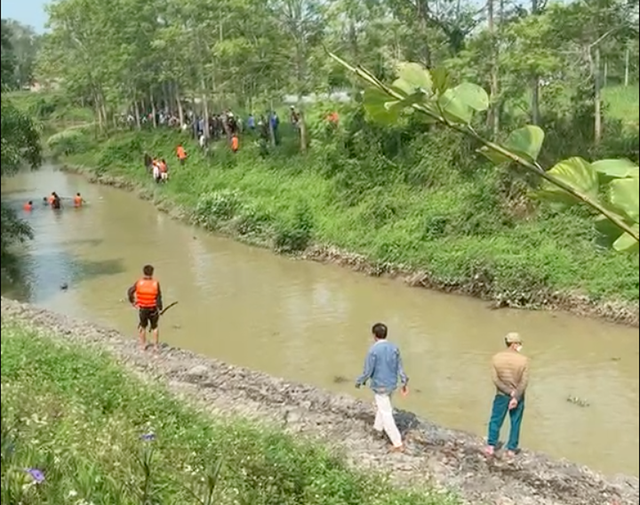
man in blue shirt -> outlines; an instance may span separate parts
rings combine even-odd
[[[368,381],[373,392],[376,406],[376,415],[374,425],[374,429],[379,432],[385,432],[391,441],[393,451],[402,451],[404,447],[401,435],[394,420],[391,396],[398,386],[398,377],[402,386],[401,391],[404,396],[408,393],[408,378],[404,372],[399,348],[394,344],[386,340],[388,331],[387,326],[381,323],[376,323],[372,328],[374,343],[369,350],[365,362],[363,374],[356,381],[356,388],[360,387]]]

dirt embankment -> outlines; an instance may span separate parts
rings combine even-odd
[[[477,272],[469,282],[445,282],[435,279],[427,270],[417,271],[406,266],[389,263],[372,262],[364,256],[327,245],[315,244],[299,255],[302,259],[325,263],[333,263],[370,276],[385,276],[398,279],[412,286],[471,296],[489,301],[491,309],[510,308],[557,310],[632,326],[640,326],[640,307],[637,302],[595,301],[586,296],[579,294],[541,290],[526,293],[514,292],[494,293],[491,280],[484,272]],[[135,183],[125,177],[106,174],[98,174],[90,169],[83,167],[66,165],[63,169],[70,172],[84,175],[93,183],[111,186],[136,192],[139,197],[148,200],[154,200],[154,192],[147,187]],[[168,200],[154,201],[159,209],[166,212],[174,218],[187,221],[191,220],[191,209],[186,209]],[[216,231],[240,241],[274,249],[267,237],[249,238],[236,233],[233,227]]]
[[[352,465],[365,469],[371,468],[390,473],[400,483],[432,483],[438,488],[455,490],[471,505],[630,505],[639,503],[639,484],[636,478],[622,476],[610,479],[573,464],[555,461],[541,454],[524,451],[514,461],[488,460],[482,455],[483,441],[466,433],[442,428],[407,412],[397,412],[397,421],[407,441],[407,452],[403,454],[388,454],[386,443],[372,434],[373,412],[371,405],[344,395],[336,395],[305,385],[292,383],[263,374],[202,357],[187,351],[165,346],[158,356],[138,351],[135,341],[107,328],[74,319],[29,305],[2,298],[2,321],[20,321],[52,336],[78,342],[100,345],[140,375],[156,382],[166,383],[170,390],[215,412],[232,413],[276,424],[288,431],[318,438],[344,451]]]

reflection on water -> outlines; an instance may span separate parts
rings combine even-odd
[[[65,196],[80,191],[89,203],[84,209],[64,208],[59,214],[38,206],[28,217],[37,238],[25,245],[23,264],[24,277],[17,294],[45,307],[110,325],[134,337],[136,316],[123,300],[127,287],[136,280],[144,263],[154,263],[167,303],[179,299],[180,305],[165,317],[161,338],[167,342],[234,363],[366,398],[367,392],[354,390],[351,381],[335,384],[336,375],[355,379],[370,341],[369,327],[378,320],[388,323],[392,338],[401,345],[414,393],[397,404],[440,423],[484,435],[492,393],[488,365],[491,355],[501,348],[503,334],[516,330],[525,336],[525,351],[532,359],[532,377],[523,429],[523,445],[610,472],[638,473],[638,330],[563,315],[505,310],[491,312],[479,301],[409,288],[389,280],[369,278],[334,267],[292,260],[213,236],[168,219],[149,204],[119,190],[89,185],[83,179],[48,169],[11,178],[3,186],[3,199],[18,207],[54,190]],[[570,395],[589,400],[590,406],[584,409],[566,401]],[[64,282],[70,289],[59,289]]]

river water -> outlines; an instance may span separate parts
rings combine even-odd
[[[34,229],[35,239],[24,246],[24,280],[20,286],[2,286],[5,294],[71,315],[107,324],[135,337],[136,313],[123,301],[127,287],[138,279],[143,264],[152,263],[163,288],[165,304],[178,299],[179,304],[162,318],[161,340],[235,364],[365,398],[369,393],[352,387],[370,342],[369,327],[378,320],[388,324],[391,338],[400,344],[413,390],[408,397],[396,399],[397,407],[411,410],[438,423],[485,435],[492,394],[489,360],[503,346],[503,336],[510,331],[520,331],[525,341],[524,351],[532,360],[532,375],[523,428],[522,445],[583,464],[606,473],[638,474],[639,434],[638,409],[639,342],[637,330],[567,315],[508,310],[491,311],[481,301],[407,287],[396,281],[368,277],[334,266],[294,260],[215,236],[173,220],[128,192],[89,184],[85,179],[46,167],[37,172],[24,173],[2,182],[2,200],[18,208],[29,198],[36,202],[35,210],[25,217]],[[40,205],[43,196],[53,191],[68,197],[80,191],[89,204],[82,209],[64,208],[58,213]],[[568,397],[577,397],[589,403],[585,408],[568,401]]]

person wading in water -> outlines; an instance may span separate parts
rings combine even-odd
[[[73,202],[74,200],[74,206],[75,208],[79,208],[83,205],[84,201],[84,200],[79,192],[74,196]]]
[[[385,432],[392,444],[391,450],[395,452],[403,451],[404,447],[401,435],[394,420],[391,399],[392,394],[397,388],[399,378],[402,385],[401,391],[403,395],[408,394],[408,378],[403,369],[399,348],[394,344],[386,340],[388,331],[387,326],[381,323],[376,323],[371,329],[374,339],[374,343],[370,348],[365,361],[364,372],[356,381],[355,387],[359,388],[370,380],[370,388],[373,389],[376,408],[376,413],[374,425],[374,430],[380,433]]]
[[[52,192],[50,199],[51,208],[57,210],[61,209],[61,200],[59,196],[58,196],[56,192]]]
[[[127,294],[129,302],[139,311],[139,344],[141,350],[146,350],[147,345],[146,340],[147,327],[149,326],[153,334],[154,344],[154,348],[157,352],[159,345],[159,332],[158,325],[161,311],[163,309],[162,296],[159,282],[153,278],[154,268],[151,264],[143,266],[143,277],[130,287]]]
[[[489,425],[486,452],[487,456],[493,456],[499,437],[501,428],[508,413],[510,418],[510,431],[507,446],[507,456],[513,457],[518,449],[520,432],[525,403],[525,393],[529,379],[529,359],[521,354],[522,346],[522,341],[518,333],[509,333],[505,338],[506,349],[495,354],[492,360],[492,380],[496,388],[496,393],[493,401]]]

